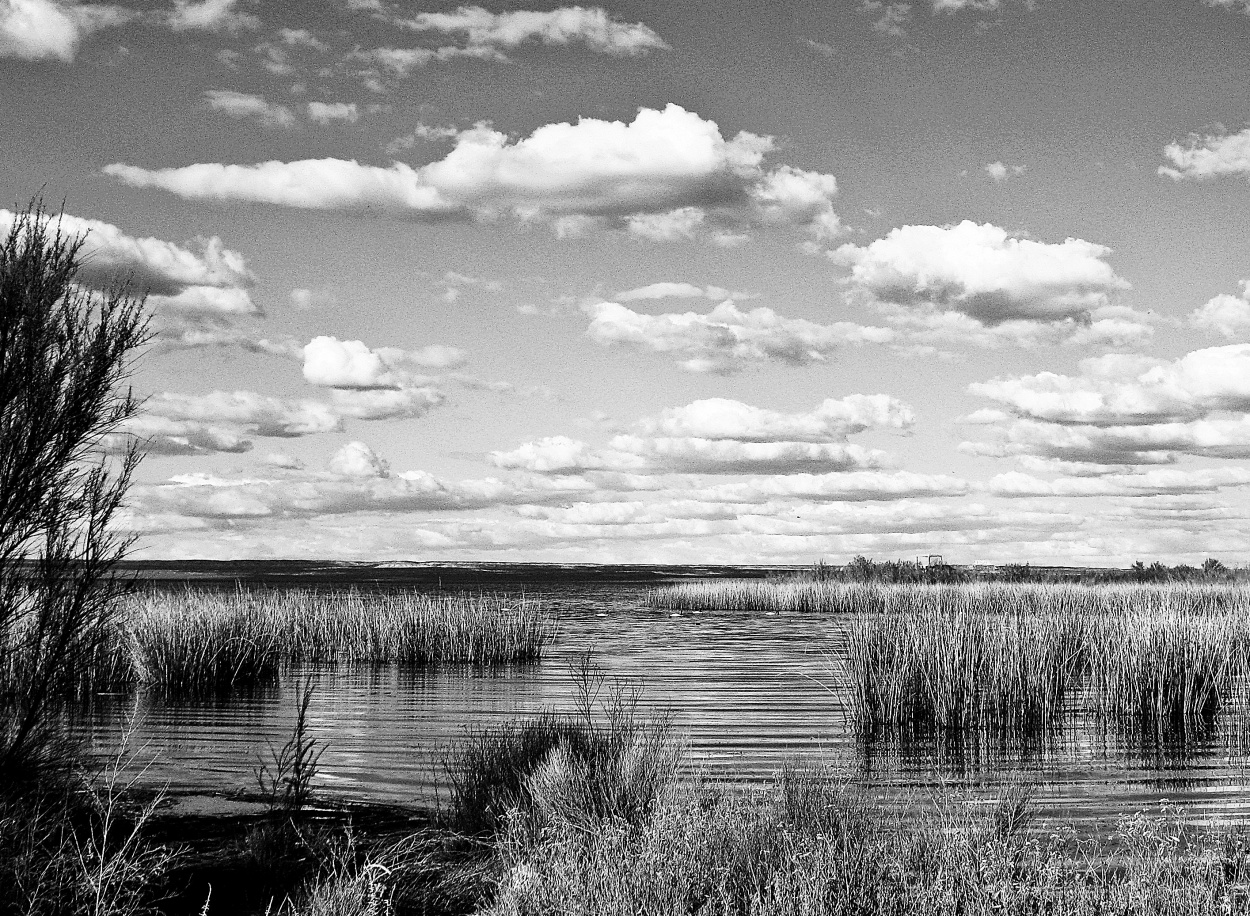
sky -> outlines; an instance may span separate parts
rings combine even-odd
[[[131,378],[144,407],[106,445],[117,450],[137,436],[147,450],[118,525],[137,535],[134,558],[314,558],[375,561],[785,563],[941,555],[949,562],[1124,566],[1136,560],[1250,562],[1250,0],[877,0],[446,4],[359,0],[133,0],[120,4],[0,0],[0,230],[40,195],[83,242],[80,283],[94,289],[125,280],[146,296],[154,333]]]

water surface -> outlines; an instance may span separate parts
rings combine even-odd
[[[644,711],[669,713],[688,742],[688,768],[738,783],[763,782],[789,760],[823,763],[888,793],[951,783],[985,789],[1020,779],[1036,786],[1043,811],[1060,819],[1100,823],[1125,812],[1154,808],[1165,800],[1185,805],[1195,820],[1250,819],[1246,756],[1219,727],[1190,741],[1186,747],[1167,747],[1102,733],[1080,721],[1043,747],[951,746],[935,739],[910,746],[860,743],[849,728],[837,657],[845,631],[846,619],[803,613],[764,615],[730,612],[674,614],[645,607],[645,585],[589,583],[528,592],[560,616],[559,638],[542,663],[481,671],[447,667],[418,673],[394,668],[316,671],[310,718],[313,735],[324,744],[320,784],[345,799],[425,804],[436,798],[444,755],[471,730],[549,709],[572,710],[576,687],[568,669],[579,654],[590,650],[610,680],[641,687]],[[297,707],[293,684],[222,700],[172,703],[145,696],[100,696],[75,716],[74,728],[101,755],[114,752],[125,720],[137,717],[133,745],[150,781],[178,792],[253,790],[257,764],[289,738]]]

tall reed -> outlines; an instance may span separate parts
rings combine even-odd
[[[1112,584],[1108,585],[980,583],[948,585],[898,585],[813,580],[722,580],[685,583],[650,593],[649,602],[656,607],[751,612],[804,612],[848,615],[847,639],[839,657],[849,690],[853,718],[863,734],[924,729],[989,729],[1018,735],[1044,731],[1064,722],[1066,713],[1080,709],[1117,726],[1180,734],[1234,703],[1250,699],[1250,589],[1233,583]]]
[[[133,597],[122,611],[110,638],[92,665],[91,686],[140,684],[175,695],[213,693],[274,683],[285,668],[298,664],[335,665],[427,665],[456,663],[487,665],[537,660],[555,636],[554,618],[533,603],[501,597],[434,596],[406,593],[372,595],[284,590],[226,592],[190,589],[182,592],[150,592]]]

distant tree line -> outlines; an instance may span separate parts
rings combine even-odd
[[[921,584],[939,584],[986,581],[1020,583],[1072,582],[1090,584],[1125,583],[1210,582],[1250,580],[1250,569],[1230,569],[1218,559],[1208,557],[1200,567],[1183,564],[1168,566],[1158,561],[1148,564],[1139,560],[1126,569],[1112,569],[1036,566],[1028,563],[993,566],[960,566],[946,563],[902,560],[875,560],[857,555],[852,561],[844,565],[836,565],[820,560],[800,575],[804,579],[856,583]]]

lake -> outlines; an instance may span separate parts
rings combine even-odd
[[[849,728],[837,659],[846,619],[808,614],[688,613],[680,616],[646,607],[645,594],[657,580],[610,582],[574,579],[557,583],[484,580],[478,590],[518,592],[549,607],[559,618],[559,637],[542,663],[483,671],[448,668],[416,673],[392,668],[318,671],[309,712],[313,735],[324,745],[319,785],[341,799],[426,804],[436,799],[443,757],[467,732],[547,709],[572,710],[575,691],[569,663],[588,650],[610,679],[641,688],[641,705],[649,711],[668,711],[688,743],[688,769],[744,785],[764,781],[789,759],[826,764],[888,795],[911,788],[956,784],[982,791],[1020,779],[1036,786],[1041,809],[1050,817],[1095,825],[1126,812],[1156,807],[1164,800],[1185,805],[1192,820],[1245,819],[1250,812],[1248,755],[1226,726],[1192,738],[1182,748],[1100,733],[1076,716],[1070,729],[1042,748],[1005,748],[931,741],[909,745],[860,743]],[[257,762],[290,736],[296,710],[295,689],[287,685],[221,700],[170,703],[144,694],[99,696],[72,715],[72,730],[99,755],[114,754],[124,725],[134,718],[134,767],[147,766],[143,781],[180,793],[254,791]],[[422,577],[408,587],[437,588]],[[457,586],[474,591],[473,581],[458,581]]]

